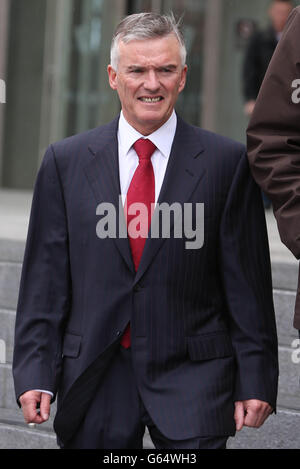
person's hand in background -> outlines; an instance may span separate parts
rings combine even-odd
[[[252,115],[256,102],[255,100],[249,100],[251,101],[247,101],[244,106],[244,111],[246,115],[246,116],[250,117]]]

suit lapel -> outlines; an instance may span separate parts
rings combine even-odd
[[[205,167],[204,158],[200,156],[205,150],[199,141],[199,135],[194,128],[178,118],[177,128],[166,172],[164,180],[158,200],[158,205],[164,203],[171,205],[176,202],[183,204],[188,201],[199,182],[206,172]],[[139,281],[153,260],[158,251],[166,240],[162,238],[151,238],[149,237],[146,242],[140,264],[135,279],[135,284]],[[158,221],[155,215],[157,212],[157,206],[153,216],[153,222]]]
[[[183,204],[188,201],[205,172],[204,158],[200,158],[204,150],[199,140],[199,135],[192,126],[188,125],[178,117],[177,128],[164,180],[158,200],[158,205],[164,203],[171,205],[176,202]],[[100,132],[98,139],[89,145],[89,150],[95,156],[84,168],[88,180],[98,205],[103,202],[113,204],[116,209],[117,222],[122,224],[122,231],[126,230],[126,223],[123,208],[120,212],[119,197],[121,193],[119,172],[117,130],[119,117]],[[146,242],[140,264],[135,277],[135,284],[139,281],[153,260],[158,251],[166,240],[162,238],[149,238]],[[135,273],[128,237],[122,239],[118,235],[114,240],[120,253],[130,270]],[[155,213],[157,213],[157,208],[152,219],[156,220]]]
[[[112,204],[116,210],[116,216],[117,226],[119,223],[123,226],[118,230],[127,233],[125,217],[123,209],[119,207],[119,198],[121,193],[120,184],[118,154],[118,148],[117,131],[119,118],[117,118],[103,130],[99,136],[98,140],[89,145],[89,150],[95,156],[84,169],[88,180],[93,192],[98,205],[103,202]],[[117,229],[117,236],[114,240],[120,253],[130,270],[135,274],[135,271],[129,244],[128,238],[120,237]]]

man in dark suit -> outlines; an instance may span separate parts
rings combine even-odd
[[[259,30],[255,32],[251,38],[246,51],[243,66],[243,92],[245,103],[245,112],[249,117],[252,114],[259,91],[269,64],[277,45],[288,18],[293,8],[293,2],[290,0],[272,0],[271,4],[268,11],[268,15],[270,19],[270,25],[264,30]]]
[[[280,235],[283,242],[299,260],[300,257],[300,243],[299,239],[300,227],[300,212],[299,193],[300,189],[299,166],[300,133],[299,104],[299,90],[300,86],[299,69],[300,7],[296,7],[289,18],[281,39],[268,69],[247,131],[248,137],[248,154],[253,174],[257,182],[272,201]],[[300,298],[298,289],[295,310],[294,325],[296,329],[300,330]]]
[[[272,0],[268,13],[270,21],[270,25],[264,30],[259,30],[253,34],[246,51],[243,67],[243,91],[245,103],[244,109],[246,115],[250,117],[253,111],[257,97],[267,69],[273,54],[275,50],[287,20],[293,8],[293,2],[290,0]],[[265,208],[268,209],[271,207],[271,202],[264,192],[262,194]]]
[[[259,427],[276,406],[278,371],[277,339],[273,305],[269,252],[264,214],[259,191],[250,174],[244,145],[186,124],[174,111],[176,101],[186,82],[186,51],[182,34],[173,18],[147,13],[126,17],[118,27],[112,43],[111,64],[108,68],[110,86],[118,92],[123,111],[112,123],[52,145],[47,151],[36,181],[17,312],[14,360],[15,388],[26,422],[41,423],[49,417],[49,400],[58,394],[58,408],[54,424],[60,446],[66,448],[141,448],[146,425],[156,448],[225,448],[228,437],[244,426]]]

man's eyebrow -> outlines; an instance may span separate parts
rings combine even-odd
[[[166,65],[162,65],[158,67],[155,68],[158,70],[168,69],[171,70],[175,70],[179,67],[175,64],[168,64]],[[140,70],[145,70],[147,67],[140,65],[131,65],[127,67],[127,70],[130,71],[139,69]]]
[[[139,69],[145,70],[143,69],[146,68],[140,65],[131,65],[127,67],[128,72],[129,71]]]
[[[173,64],[167,64],[169,65],[164,65],[157,68],[160,69],[168,69],[173,70],[177,69],[177,65]]]

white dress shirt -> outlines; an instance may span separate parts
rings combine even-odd
[[[122,111],[120,116],[118,132],[119,169],[121,194],[123,205],[125,205],[126,196],[133,176],[139,164],[139,159],[133,147],[134,143],[141,138],[148,138],[157,148],[151,158],[155,179],[155,204],[157,202],[164,178],[175,135],[177,124],[177,117],[174,110],[172,114],[166,123],[153,133],[146,137],[141,134],[130,125],[126,120]],[[53,395],[50,391],[36,390],[42,392]]]
[[[146,137],[141,134],[130,125],[126,120],[122,111],[120,116],[118,134],[119,163],[120,185],[123,205],[125,205],[126,196],[133,176],[139,164],[139,159],[133,147],[134,143],[141,138],[148,138],[157,148],[153,154],[151,159],[154,172],[155,182],[155,204],[157,202],[164,178],[175,135],[177,124],[177,117],[174,110],[172,114],[166,123],[153,133]]]

